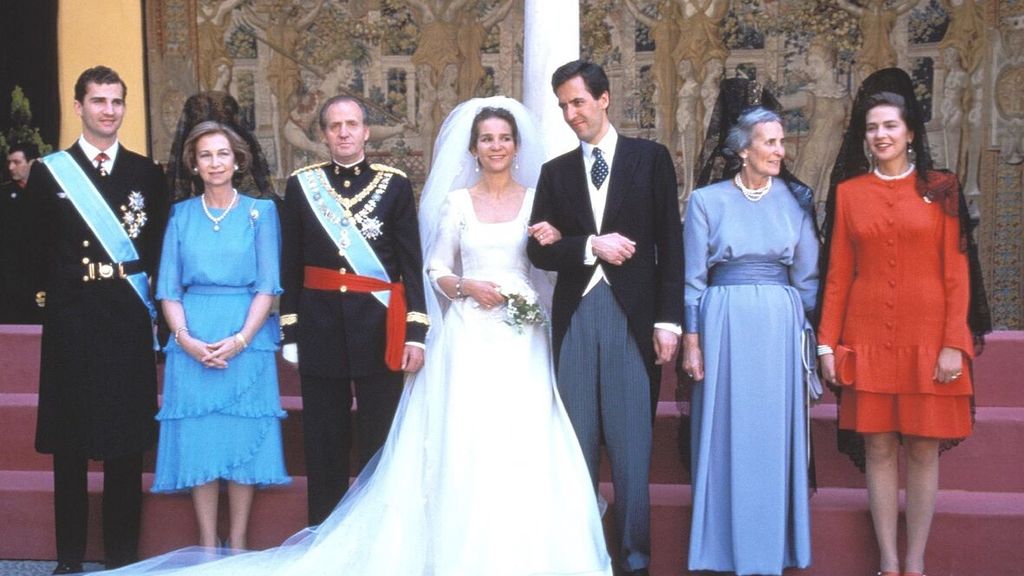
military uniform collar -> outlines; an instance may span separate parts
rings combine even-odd
[[[353,164],[347,165],[341,164],[336,161],[332,161],[329,167],[331,172],[335,176],[339,176],[345,178],[352,178],[360,176],[370,170],[370,166],[368,161],[365,156],[361,160]]]

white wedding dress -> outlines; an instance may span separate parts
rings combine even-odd
[[[511,326],[504,322],[504,308],[484,310],[467,297],[450,303],[439,332],[430,336],[424,370],[407,384],[387,442],[323,525],[302,531],[279,548],[207,561],[209,552],[202,549],[179,551],[113,572],[117,574],[158,573],[218,575],[493,576],[612,575],[595,494],[577,439],[554,385],[548,330],[544,325]],[[535,298],[525,247],[533,190],[528,190],[517,218],[505,223],[478,222],[467,190],[449,193],[427,263],[432,279],[457,271],[467,278],[496,281],[503,289]]]

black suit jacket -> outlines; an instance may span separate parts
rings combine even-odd
[[[353,273],[352,268],[322,227],[295,175],[288,179],[281,215],[282,231],[282,294],[280,310],[285,343],[297,343],[299,347],[299,370],[302,375],[337,378],[364,376],[388,372],[384,356],[386,337],[386,308],[371,294],[328,292],[303,288],[304,267],[308,265]],[[426,314],[422,273],[422,260],[415,202],[410,182],[404,175],[395,173],[371,214],[382,223],[380,236],[368,241],[394,283],[400,281],[404,284],[408,312]],[[342,171],[336,175],[330,163],[309,169],[324,169],[333,188],[344,196],[353,197],[371,183],[380,166],[362,162],[358,173]],[[427,325],[421,321],[407,321],[406,342],[424,342]],[[357,214],[372,198],[368,197],[351,209]]]
[[[46,292],[42,340],[39,408],[36,442],[37,450],[47,453],[62,451],[95,458],[105,458],[140,452],[152,445],[156,437],[157,386],[152,334],[153,325],[147,309],[126,280],[87,280],[87,263],[112,262],[110,257],[51,174],[49,169],[38,161],[32,167],[28,188],[34,203],[34,220],[38,242],[46,263],[43,282]],[[121,219],[131,191],[143,194],[146,223],[133,241],[143,266],[151,278],[157,268],[167,212],[167,196],[162,169],[149,159],[121,147],[108,176],[102,178],[77,143],[67,150],[98,188],[112,211]]]
[[[34,245],[34,229],[36,225],[31,216],[29,190],[20,188],[14,181],[0,184],[0,324],[41,324],[42,310],[36,303],[36,292],[42,289],[38,282],[42,274],[41,261]]]
[[[652,338],[655,323],[681,324],[683,311],[683,260],[681,227],[674,167],[668,149],[652,141],[626,137],[620,134],[613,159],[602,228],[597,229],[590,200],[581,147],[551,160],[542,167],[530,222],[548,221],[562,233],[562,240],[544,247],[530,237],[527,248],[530,260],[539,268],[558,272],[552,311],[553,351],[557,365],[561,345],[572,317],[597,266],[601,266],[616,299],[626,314],[631,331],[647,364],[655,393],[659,374],[654,363],[655,356]],[[593,265],[584,265],[584,254],[587,236],[616,232],[636,242],[636,254],[619,267],[599,260]]]

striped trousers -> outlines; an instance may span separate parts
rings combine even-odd
[[[603,436],[610,462],[614,492],[615,526],[621,538],[618,553],[619,562],[627,571],[647,567],[650,557],[650,521],[649,468],[652,442],[651,381],[625,315],[606,282],[600,282],[584,296],[573,316],[560,350],[557,377],[558,390],[579,440],[595,489],[598,481],[600,454],[600,441]]]

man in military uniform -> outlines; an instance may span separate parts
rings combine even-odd
[[[0,184],[0,324],[39,324],[41,320],[41,310],[36,301],[40,271],[31,235],[33,224],[29,215],[29,197],[25,192],[31,167],[35,159],[39,156],[37,146],[27,143],[15,143],[8,148],[6,158],[11,181]]]
[[[417,371],[423,365],[423,344],[427,328],[422,277],[422,260],[414,195],[409,181],[400,170],[366,161],[364,147],[369,135],[364,105],[354,98],[339,95],[326,101],[320,112],[320,128],[333,160],[298,170],[288,179],[282,212],[282,280],[281,319],[285,360],[298,363],[301,380],[310,525],[321,524],[349,487],[353,387],[359,404],[356,416],[361,464],[365,464],[385,440],[402,392],[403,374]]]
[[[85,551],[88,513],[87,466],[89,459],[103,460],[103,525],[105,560],[108,569],[137,561],[141,505],[142,454],[156,439],[157,394],[153,323],[155,312],[148,281],[157,266],[167,209],[163,173],[151,160],[127,150],[117,139],[124,113],[126,86],[115,71],[102,65],[84,71],[76,81],[74,108],[82,122],[82,135],[71,147],[37,161],[30,172],[29,193],[38,199],[33,220],[46,261],[44,314],[36,450],[53,455],[58,574],[79,572]]]

